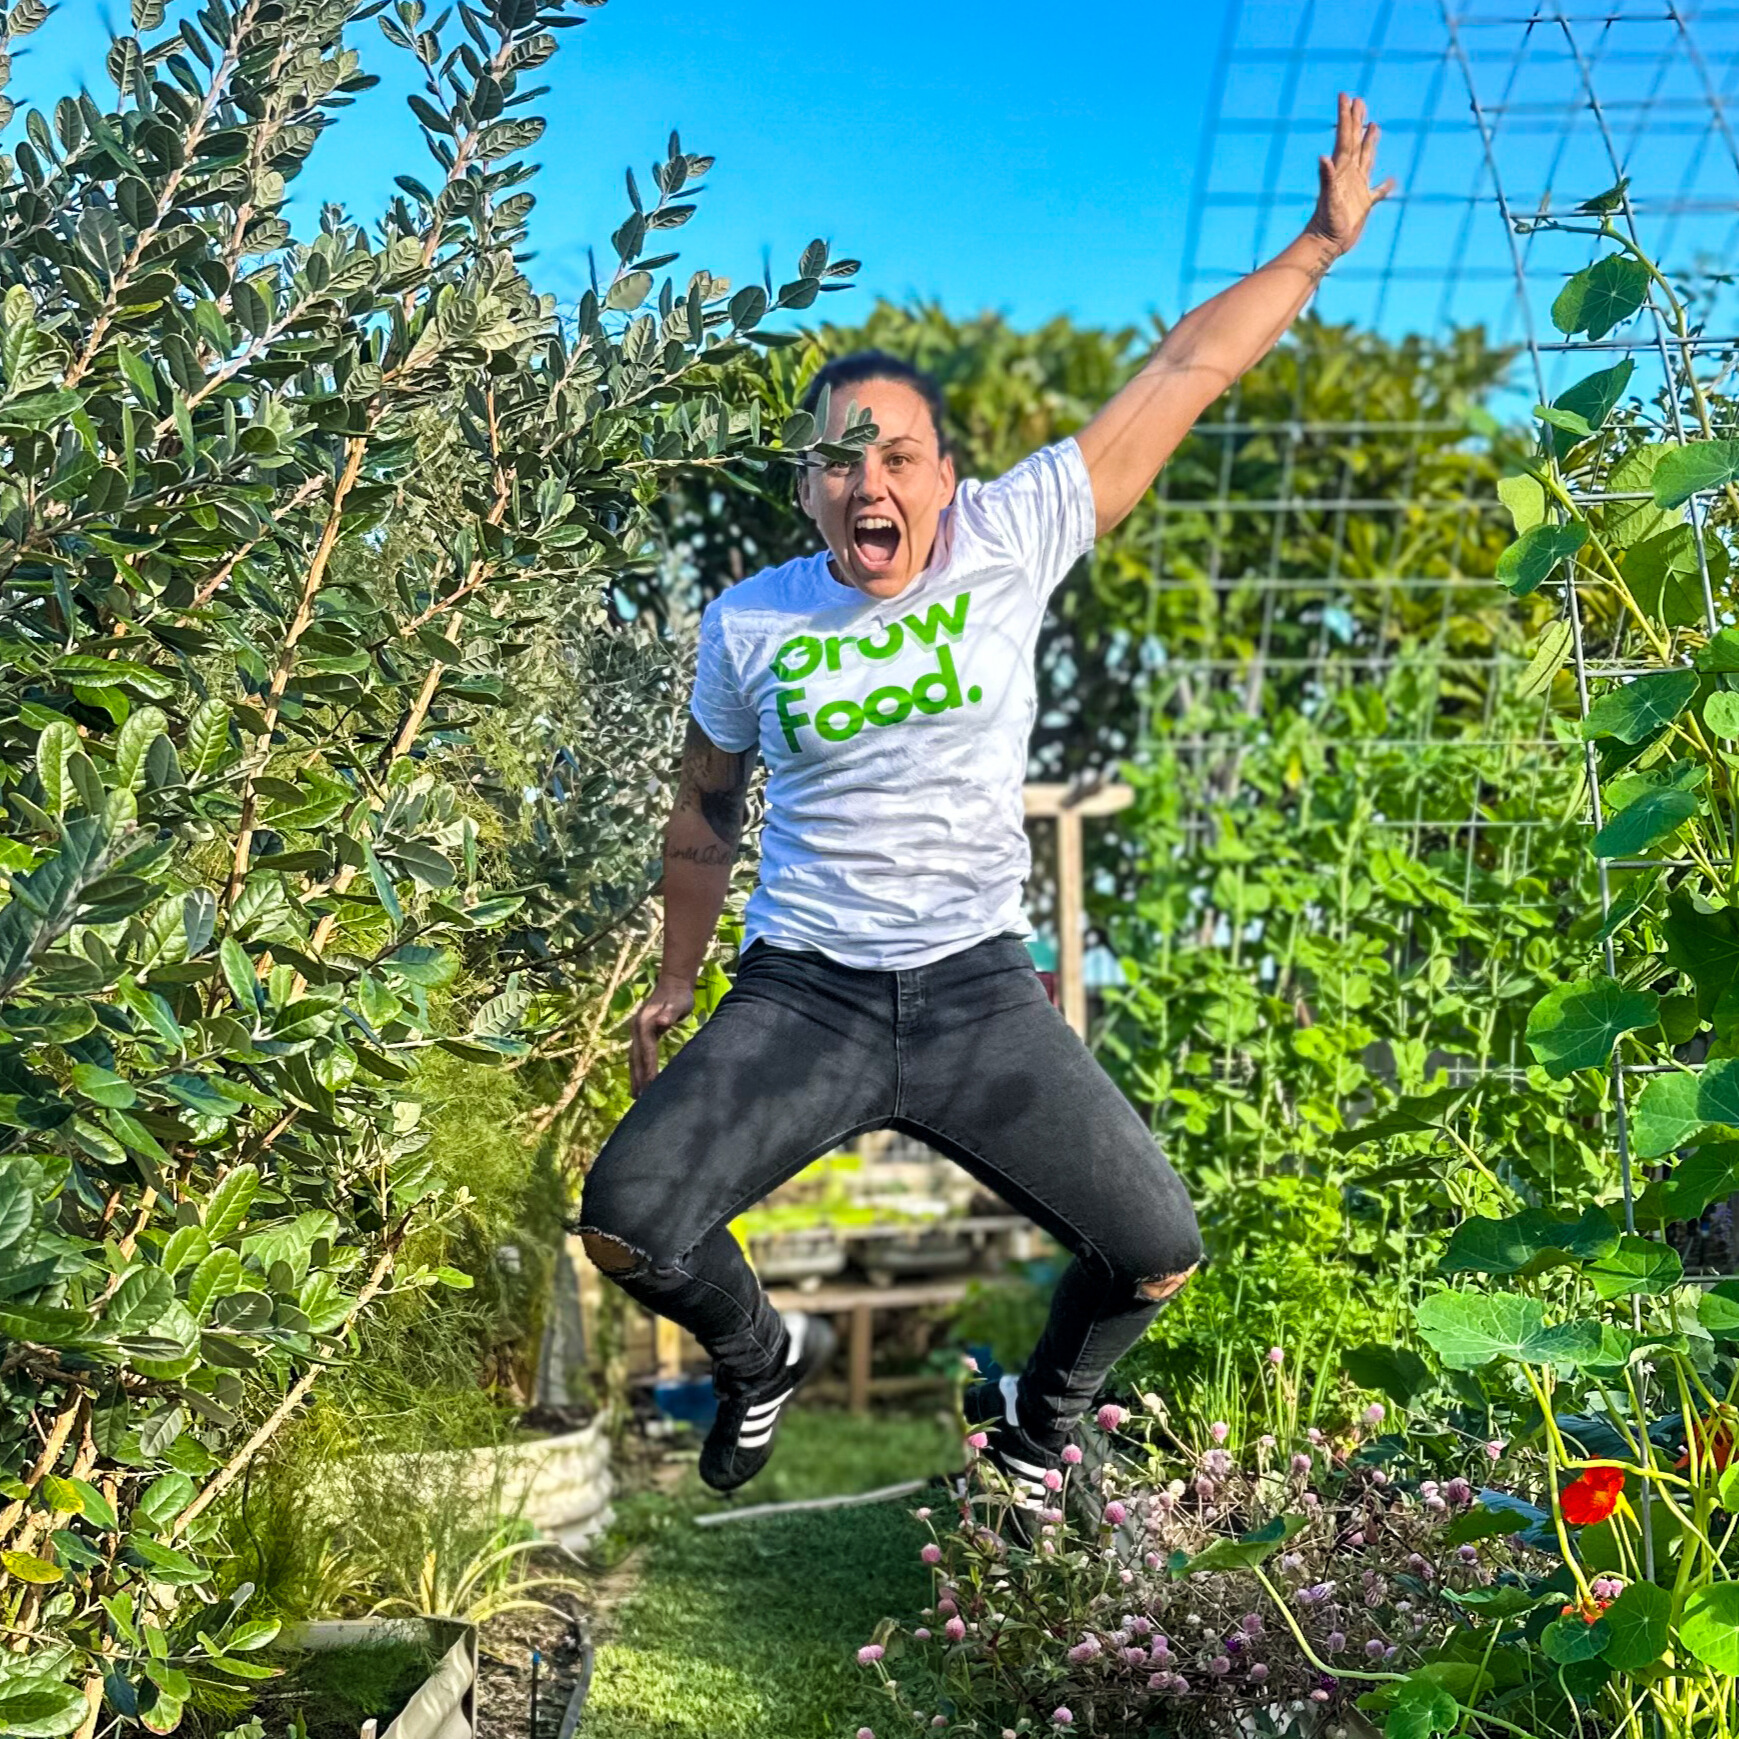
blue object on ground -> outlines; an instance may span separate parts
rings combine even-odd
[[[657,1380],[653,1386],[653,1403],[666,1418],[689,1422],[702,1429],[710,1427],[717,1413],[717,1398],[710,1375],[701,1377]]]

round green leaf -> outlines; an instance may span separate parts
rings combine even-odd
[[[1693,698],[1701,678],[1697,670],[1689,669],[1655,672],[1613,688],[1591,707],[1582,727],[1586,740],[1609,737],[1634,745],[1655,734],[1679,715]]]
[[[1644,1237],[1627,1235],[1620,1242],[1617,1250],[1589,1265],[1587,1272],[1600,1296],[1608,1300],[1631,1295],[1656,1295],[1672,1290],[1683,1278],[1683,1262],[1671,1247]]]
[[[1554,302],[1550,314],[1555,326],[1567,336],[1583,333],[1597,341],[1618,325],[1634,316],[1646,304],[1651,280],[1646,266],[1632,255],[1617,252],[1596,261],[1569,279]]]
[[[1502,553],[1496,566],[1496,577],[1514,595],[1520,597],[1531,593],[1550,576],[1562,561],[1578,552],[1587,541],[1588,527],[1584,521],[1573,520],[1565,523],[1543,523],[1530,528]]]
[[[1679,1629],[1680,1638],[1686,1649],[1700,1661],[1725,1677],[1739,1677],[1739,1583],[1725,1581],[1695,1590],[1686,1600]]]
[[[1639,1158],[1658,1158],[1689,1142],[1705,1124],[1698,1112],[1699,1081],[1695,1073],[1677,1072],[1651,1079],[1631,1109],[1630,1128],[1634,1151]]]
[[[1739,439],[1722,439],[1689,443],[1663,456],[1655,470],[1652,486],[1656,503],[1665,509],[1681,506],[1695,493],[1716,490],[1739,479]]]
[[[1603,975],[1556,987],[1535,1005],[1527,1022],[1526,1039],[1535,1058],[1553,1079],[1561,1079],[1578,1069],[1604,1067],[1611,1059],[1614,1046],[1622,1032],[1653,1026],[1659,1020],[1659,998],[1653,991],[1629,989]]]
[[[1569,1664],[1592,1659],[1604,1653],[1611,1640],[1611,1630],[1604,1616],[1590,1623],[1573,1613],[1559,1618],[1547,1625],[1541,1636],[1541,1648],[1548,1658],[1561,1664]]]
[[[1577,1321],[1547,1326],[1540,1301],[1513,1293],[1474,1293],[1445,1291],[1426,1297],[1415,1313],[1422,1334],[1448,1368],[1474,1370],[1501,1358],[1536,1364],[1572,1364],[1586,1356],[1597,1356],[1601,1344],[1598,1324]]]
[[[1635,1671],[1653,1664],[1664,1653],[1669,1637],[1672,1600],[1665,1590],[1649,1582],[1636,1582],[1629,1585],[1603,1616],[1611,1634],[1604,1652],[1607,1661],[1620,1670]]]

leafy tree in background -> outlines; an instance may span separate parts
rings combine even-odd
[[[552,929],[592,933],[597,862],[568,913],[517,888],[521,818],[478,731],[493,711],[518,706],[523,659],[581,673],[605,663],[609,586],[642,556],[648,506],[682,467],[767,466],[810,447],[811,419],[774,423],[720,391],[770,309],[805,307],[852,270],[814,243],[786,286],[656,282],[709,164],[674,138],[613,239],[614,271],[565,319],[520,271],[538,120],[529,79],[576,18],[556,4],[464,4],[430,24],[418,0],[218,0],[166,31],[157,0],[144,0],[108,57],[116,108],[82,95],[32,113],[0,172],[0,1460],[0,1727],[51,1735],[117,1722],[173,1731],[197,1683],[248,1681],[271,1628],[196,1600],[227,1497],[379,1297],[461,1277],[417,1261],[417,1232],[459,1211],[418,1125],[424,1053],[476,1068],[528,1057],[527,1022],[574,1013]],[[330,206],[307,242],[291,237],[285,187],[367,76],[344,32],[369,18],[425,75],[412,102],[433,161],[369,231]],[[571,720],[535,718],[501,732],[535,759]],[[570,834],[611,805],[584,789],[567,795]],[[21,4],[5,20],[12,37],[39,24],[45,9]]]

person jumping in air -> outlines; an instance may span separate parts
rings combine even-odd
[[[1283,252],[1182,318],[1136,375],[1081,429],[990,482],[956,481],[936,382],[896,357],[868,352],[829,362],[807,387],[807,408],[825,403],[829,442],[866,411],[877,435],[854,463],[810,461],[797,491],[826,548],[739,582],[705,608],[680,783],[664,846],[665,939],[658,981],[631,1021],[631,1107],[589,1170],[576,1223],[591,1261],[631,1297],[687,1329],[711,1355],[718,1408],[699,1460],[700,1477],[721,1493],[749,1481],[770,1458],[781,1408],[835,1344],[824,1316],[774,1310],[727,1223],[825,1153],[869,1129],[901,1129],[952,1159],[1071,1252],[1038,1342],[1020,1373],[970,1386],[963,1404],[1027,1515],[1050,1500],[1040,1481],[1113,1367],[1194,1271],[1203,1255],[1190,1199],[1144,1123],[1050,1002],[1027,954],[1020,893],[1030,865],[1022,796],[1035,706],[1034,652],[1048,598],[1091,544],[1128,516],[1204,409],[1271,350],[1394,183],[1371,186],[1379,130],[1344,93],[1313,217]],[[733,987],[661,1073],[658,1041],[694,1010],[694,987],[726,897],[756,752],[769,766],[761,860]]]

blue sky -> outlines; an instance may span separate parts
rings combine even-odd
[[[1180,248],[1225,0],[1178,7],[1145,0],[1094,0],[1088,29],[1070,28],[1068,11],[1025,3],[834,7],[811,4],[612,0],[563,39],[543,78],[554,87],[537,107],[548,119],[534,228],[541,284],[566,298],[583,286],[585,243],[603,246],[625,210],[623,167],[634,163],[641,178],[675,125],[688,148],[718,156],[700,216],[678,236],[684,261],[741,279],[758,275],[764,248],[784,277],[814,234],[865,263],[861,291],[828,299],[826,312],[841,319],[868,308],[871,294],[937,296],[956,313],[995,307],[1028,324],[1062,311],[1097,322],[1142,322],[1150,310],[1178,313]],[[367,23],[355,40],[382,79],[324,140],[295,188],[305,230],[319,199],[338,198],[357,216],[373,216],[398,172],[424,173],[422,147],[402,100],[408,85],[401,59]],[[43,105],[82,82],[112,101],[102,57],[126,0],[65,0],[16,60],[11,96]],[[1300,189],[1298,221],[1310,210],[1309,189]]]

